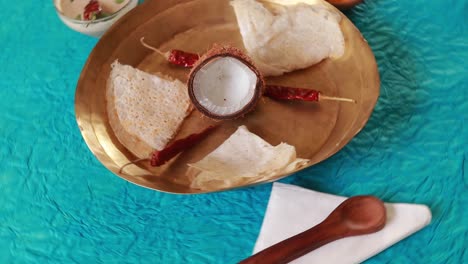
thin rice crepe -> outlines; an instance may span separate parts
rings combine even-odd
[[[284,143],[273,146],[248,130],[246,126],[240,126],[235,133],[230,136],[225,142],[216,149],[201,160],[195,163],[189,165],[197,174],[190,187],[200,189],[225,188],[237,185],[241,183],[250,182],[265,178],[273,177],[277,175],[291,172],[307,164],[310,160],[297,158],[295,147]]]
[[[152,74],[144,72],[128,65],[123,65],[116,61],[111,66],[111,70],[107,84],[106,99],[109,122],[117,138],[126,148],[139,157],[146,157],[153,149],[162,150],[175,135],[186,117],[190,113],[191,106],[187,91],[185,84],[180,81],[158,73]]]
[[[329,57],[340,57],[344,54],[345,42],[340,26],[341,16],[337,13],[320,4],[312,5],[301,3],[296,5],[276,6],[274,10],[268,9],[255,0],[232,0],[231,4],[235,12],[245,48],[250,56],[264,76],[271,76],[280,75],[294,70],[306,68],[319,62]]]

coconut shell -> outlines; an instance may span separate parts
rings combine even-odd
[[[231,46],[225,46],[216,44],[209,50],[195,63],[190,72],[187,84],[189,96],[195,108],[207,117],[217,120],[229,120],[242,117],[246,114],[254,109],[258,103],[262,95],[265,88],[265,82],[263,77],[259,70],[255,66],[252,60],[239,49]],[[248,68],[252,70],[257,77],[257,82],[253,98],[245,107],[238,111],[229,115],[217,115],[207,110],[199,103],[194,94],[193,85],[194,77],[198,71],[211,61],[220,57],[232,57],[244,63]]]

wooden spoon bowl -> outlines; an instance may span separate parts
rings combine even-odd
[[[351,198],[350,198],[338,206],[330,215],[326,220],[331,221],[339,221],[339,225],[344,225],[348,231],[347,235],[359,235],[374,232],[383,228],[386,220],[386,212],[382,201],[375,197],[371,196],[356,196]]]

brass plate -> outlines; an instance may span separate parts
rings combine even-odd
[[[138,185],[159,191],[186,194],[204,192],[189,188],[190,180],[186,175],[187,163],[199,160],[218,146],[243,123],[253,132],[274,145],[284,141],[295,146],[299,157],[310,159],[312,165],[324,160],[338,151],[354,137],[365,125],[378,99],[380,82],[376,63],[373,53],[360,33],[344,15],[341,24],[346,43],[346,54],[339,59],[328,59],[312,67],[279,77],[267,78],[266,82],[270,84],[281,84],[290,86],[315,88],[328,95],[347,97],[357,100],[357,104],[330,102],[311,103],[293,102],[279,102],[264,98],[253,112],[238,120],[222,122],[219,130],[196,147],[181,154],[168,164],[160,168],[150,168],[142,163],[137,166],[128,166],[123,173],[119,173],[120,166],[147,153],[132,153],[117,140],[109,124],[106,110],[105,89],[111,63],[117,59],[124,64],[128,64],[148,72],[161,72],[186,82],[188,70],[169,65],[158,55],[141,46],[139,39],[144,36],[147,43],[159,47],[164,51],[175,48],[203,54],[214,42],[230,44],[243,49],[243,46],[234,13],[228,1],[198,0],[155,0],[146,1],[121,19],[101,38],[87,60],[78,82],[75,100],[76,118],[83,137],[92,152],[107,168],[120,177]],[[214,122],[194,111],[185,121],[177,137],[182,137],[199,130]],[[273,178],[253,184],[275,181],[288,175],[278,175]]]

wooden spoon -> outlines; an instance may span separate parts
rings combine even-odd
[[[321,223],[301,233],[276,244],[240,262],[240,264],[252,264],[256,263],[267,264],[276,264],[287,263],[306,254],[307,253],[335,240],[347,237],[372,233],[380,230],[385,226],[386,218],[386,211],[383,202],[377,198],[372,196],[357,196],[347,199],[342,203]]]
[[[327,0],[328,2],[336,7],[341,10],[346,10],[351,8],[358,4],[359,4],[364,0]]]

